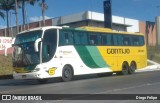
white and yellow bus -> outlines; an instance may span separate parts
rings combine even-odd
[[[13,64],[14,70],[13,77],[16,79],[36,79],[45,84],[48,78],[61,77],[64,81],[68,81],[72,80],[75,75],[92,74],[97,74],[100,76],[115,73],[126,75],[127,74],[133,74],[137,68],[138,69],[145,67],[147,64],[147,59],[146,46],[145,42],[144,35],[139,33],[114,32],[110,29],[102,28],[89,27],[73,28],[66,28],[55,26],[50,26],[44,27],[34,29],[19,33],[16,37],[13,46],[14,46],[13,57]]]

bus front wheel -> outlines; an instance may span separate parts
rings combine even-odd
[[[74,74],[72,67],[68,65],[67,65],[63,67],[62,76],[63,81],[65,81],[65,82],[73,80]]]

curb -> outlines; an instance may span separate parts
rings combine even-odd
[[[158,65],[151,65],[141,69],[140,69],[135,72],[142,72],[151,71],[155,71],[160,70],[160,64],[156,64]]]

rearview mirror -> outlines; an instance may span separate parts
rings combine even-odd
[[[36,40],[34,44],[34,48],[37,53],[39,51],[38,44],[43,40],[40,38]]]

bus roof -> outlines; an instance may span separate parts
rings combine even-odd
[[[97,32],[110,33],[114,34],[112,33],[117,34],[130,34],[141,35],[145,35],[140,33],[135,33],[131,32],[133,33],[129,32],[118,32],[114,31],[111,29],[107,28],[93,27],[86,26],[75,28],[66,27],[60,26],[46,26],[44,27],[40,27],[27,30],[23,31],[19,33],[17,34],[19,34],[32,31],[39,30],[54,29],[52,28],[57,29],[63,29],[61,28],[68,30],[75,30],[84,31]]]
[[[62,29],[71,30],[75,30],[84,31],[97,32],[107,33],[116,34],[127,34],[130,35],[128,34],[141,35],[145,35],[141,33],[129,32],[121,32],[113,31],[112,29],[106,28],[95,27],[83,26],[84,27],[72,28],[64,28]]]
[[[83,26],[85,27],[80,27],[77,29],[82,29],[87,31],[96,32],[101,32],[108,33],[121,34],[131,34],[140,35],[144,35],[142,33],[128,32],[122,32],[114,31],[111,29],[107,28],[93,27]]]

